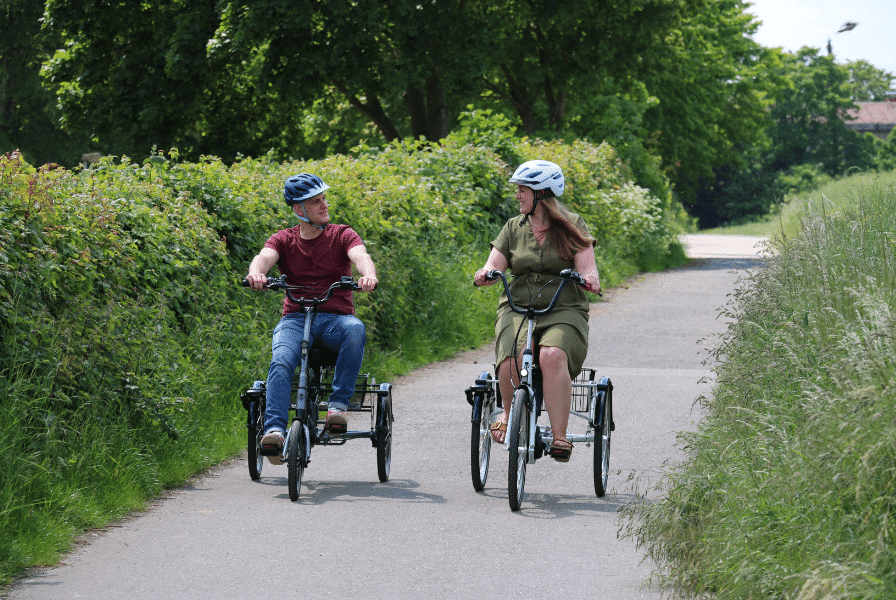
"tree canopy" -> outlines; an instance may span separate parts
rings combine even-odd
[[[349,151],[360,143],[378,145],[398,139],[441,140],[457,127],[462,114],[488,108],[508,118],[518,135],[548,139],[609,141],[631,168],[637,181],[660,195],[674,194],[705,225],[768,209],[769,203],[740,193],[723,199],[725,187],[745,189],[739,174],[754,173],[817,157],[804,146],[802,159],[792,144],[818,134],[819,119],[839,119],[831,89],[808,84],[815,78],[837,79],[837,98],[880,99],[893,77],[862,61],[825,67],[819,50],[812,58],[761,47],[751,37],[757,26],[745,0],[485,0],[432,0],[418,4],[387,0],[158,0],[0,0],[8,18],[0,47],[0,141],[9,146],[31,138],[49,138],[38,122],[87,151],[138,157],[173,146],[188,160],[210,155],[229,160],[241,155],[312,159]],[[796,102],[814,117],[791,123],[780,115]],[[825,137],[838,148],[846,147],[851,131]],[[834,173],[850,161],[830,158],[822,170]],[[71,162],[72,153],[60,155],[58,161]]]

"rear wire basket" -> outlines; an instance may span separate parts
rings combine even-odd
[[[578,377],[572,380],[571,410],[582,413],[588,413],[590,409],[589,403],[591,396],[591,385],[594,381],[597,370],[590,368],[583,368]]]

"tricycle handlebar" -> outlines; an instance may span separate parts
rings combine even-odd
[[[282,275],[276,278],[268,277],[263,287],[268,289],[277,290],[283,290],[292,303],[303,305],[307,303],[322,304],[328,301],[335,290],[350,290],[359,291],[363,288],[349,276],[344,276],[329,286],[327,290],[324,294],[310,298],[300,297],[296,298],[293,294],[293,291],[299,290],[303,292],[313,291],[306,286],[299,286],[291,285],[286,282],[286,275]],[[249,283],[247,278],[243,278],[240,284],[244,287],[249,287]]]
[[[497,279],[501,279],[503,285],[510,309],[517,313],[525,315],[537,316],[546,314],[552,311],[565,285],[569,282],[571,282],[583,288],[587,288],[588,284],[580,274],[571,269],[564,269],[560,274],[561,281],[551,301],[547,307],[543,309],[537,310],[530,307],[524,308],[519,308],[514,304],[506,277],[504,273],[498,270],[491,270],[486,273],[485,278],[488,281]]]

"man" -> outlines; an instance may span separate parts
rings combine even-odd
[[[347,225],[331,224],[325,192],[330,187],[316,175],[303,173],[287,178],[284,187],[284,199],[300,220],[298,226],[279,231],[269,238],[260,252],[251,262],[246,279],[251,287],[258,290],[263,289],[268,271],[276,264],[289,284],[307,286],[321,293],[343,276],[350,276],[352,264],[360,274],[358,283],[364,292],[371,292],[378,283],[374,264],[358,234]],[[337,353],[332,393],[329,398],[326,426],[332,434],[346,433],[347,427],[346,413],[362,363],[366,336],[364,324],[355,315],[351,290],[337,290],[328,302],[321,306],[312,326],[310,342],[320,344]],[[286,428],[292,377],[301,359],[300,351],[305,317],[298,306],[285,297],[282,317],[273,332],[272,355],[266,389],[265,432],[261,441],[262,447],[282,450]],[[279,464],[280,456],[269,456],[272,463]]]

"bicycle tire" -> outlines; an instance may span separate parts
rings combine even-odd
[[[298,421],[293,421],[289,433],[289,438],[287,452],[288,480],[288,487],[290,500],[295,501],[299,498],[303,474],[306,461],[305,452],[306,446],[305,427]]]
[[[511,510],[516,511],[520,510],[524,493],[526,466],[528,459],[530,404],[528,388],[520,387],[514,393],[507,438],[509,450],[508,487],[508,497]]]
[[[264,457],[260,452],[260,443],[263,432],[263,415],[262,408],[259,402],[251,402],[249,409],[249,422],[247,440],[248,459],[247,460],[250,477],[253,481],[258,480],[261,476],[264,461]]]
[[[387,482],[390,474],[393,431],[393,422],[391,385],[384,383],[379,387],[382,393],[379,399],[379,409],[377,417],[376,436],[377,460],[378,477],[380,482]]]
[[[593,401],[601,403],[597,412],[598,422],[594,424],[595,429],[594,452],[594,488],[597,497],[603,497],[606,493],[609,474],[609,465],[612,428],[612,397],[610,388],[597,393]]]
[[[490,418],[496,407],[496,400],[494,394],[488,394],[481,391],[473,395],[474,408],[475,412],[472,419],[471,436],[471,472],[473,488],[477,491],[482,491],[485,487],[487,481],[492,442],[492,438],[490,430]]]

